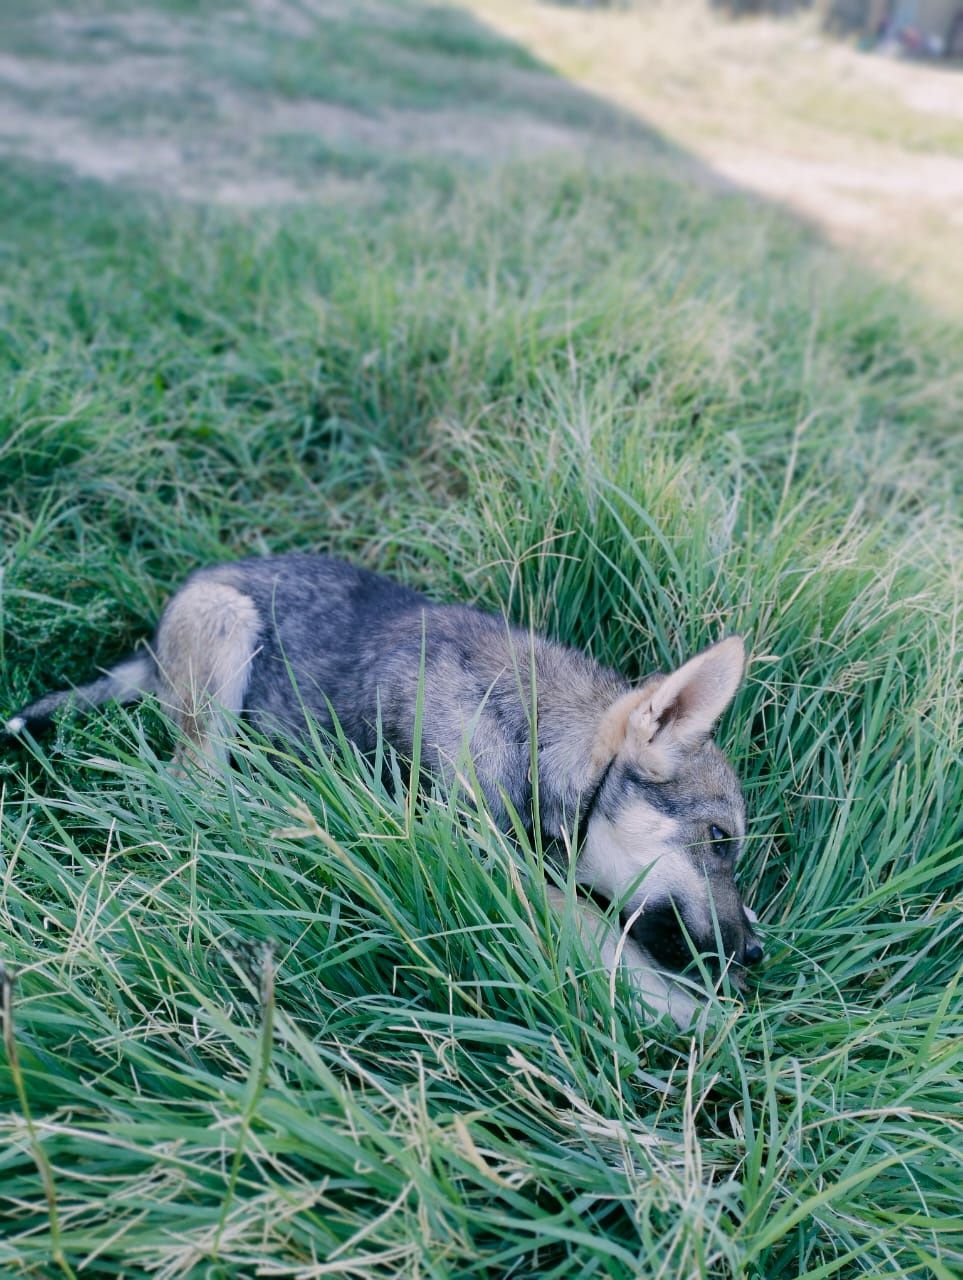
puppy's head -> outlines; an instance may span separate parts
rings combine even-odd
[[[607,897],[623,901],[623,915],[634,918],[631,935],[663,967],[681,972],[693,958],[687,934],[697,952],[718,955],[717,928],[726,955],[739,965],[756,964],[763,952],[752,931],[752,921],[736,886],[734,872],[745,834],[745,809],[738,777],[711,738],[716,721],[734,697],[742,679],[746,656],[741,638],[731,637],[697,655],[670,675],[654,677],[613,704],[601,720],[595,743],[593,766],[600,781],[576,869],[576,880]]]

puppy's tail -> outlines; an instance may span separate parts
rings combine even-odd
[[[61,707],[70,704],[83,709],[88,709],[111,700],[127,703],[136,702],[147,693],[157,690],[156,665],[148,654],[136,654],[125,659],[105,671],[102,677],[84,685],[70,689],[50,693],[22,708],[2,725],[7,734],[18,735],[25,729],[33,730],[44,726]]]

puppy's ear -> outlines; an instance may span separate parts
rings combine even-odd
[[[651,699],[651,711],[659,723],[660,731],[667,731],[688,744],[696,743],[708,737],[717,721],[734,697],[741,683],[745,666],[745,647],[741,636],[732,636],[701,652],[663,680],[656,688]]]
[[[654,781],[663,781],[674,775],[683,752],[697,747],[709,737],[717,721],[734,697],[742,680],[745,664],[745,647],[741,636],[732,636],[700,653],[669,675],[644,687],[644,696],[628,717],[625,746]]]
[[[700,653],[668,676],[657,677],[620,698],[608,709],[599,726],[592,752],[592,771],[595,776],[620,752],[627,753],[652,781],[665,781],[674,775],[684,752],[698,746],[708,738],[716,722],[733,698],[741,682],[745,664],[745,647],[741,637],[733,636]]]
[[[745,647],[742,637],[732,636],[701,652],[667,676],[656,677],[619,699],[608,709],[599,727],[593,750],[593,769],[599,772],[616,754],[628,753],[652,781],[665,781],[674,775],[684,751],[695,749],[710,736],[715,724],[735,695],[741,683],[745,666]]]

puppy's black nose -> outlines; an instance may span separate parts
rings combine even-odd
[[[743,960],[745,964],[754,966],[762,960],[764,952],[762,947],[758,941],[751,939],[746,944],[744,948]]]

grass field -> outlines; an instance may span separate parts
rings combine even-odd
[[[344,742],[297,760],[245,736],[230,778],[173,778],[170,732],[150,706],[65,721],[35,745],[5,743],[0,761],[0,956],[7,974],[0,1073],[0,1273],[13,1276],[807,1277],[956,1277],[963,1268],[960,669],[960,327],[905,288],[882,281],[786,212],[709,180],[700,162],[627,109],[570,82],[474,12],[390,2],[187,6],[10,7],[6,22],[4,178],[0,188],[0,712],[110,662],[147,634],[169,590],[197,563],[291,548],[335,550],[445,598],[501,609],[638,676],[732,629],[747,634],[753,655],[746,684],[719,735],[745,780],[751,821],[740,883],[760,914],[768,958],[743,1000],[723,996],[698,1036],[641,1018],[544,904],[541,848],[504,838],[461,797],[411,791],[403,764],[391,786]]]

